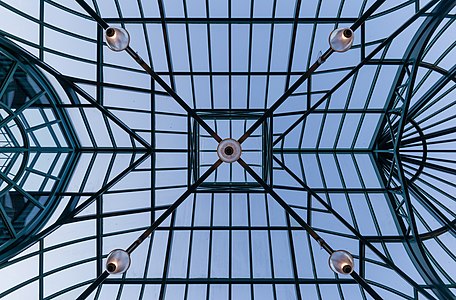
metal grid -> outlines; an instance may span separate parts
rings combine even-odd
[[[33,265],[34,272],[25,273],[21,279],[8,281],[0,291],[0,297],[32,296],[38,299],[89,297],[97,299],[307,299],[425,299],[454,299],[454,284],[454,202],[454,177],[452,97],[455,86],[454,45],[450,32],[454,31],[454,1],[384,1],[349,3],[345,1],[272,1],[263,3],[229,0],[218,6],[209,1],[61,1],[42,0],[27,10],[10,1],[0,1],[7,22],[12,15],[30,25],[35,38],[0,23],[1,35],[26,48],[32,55],[23,54],[46,74],[56,87],[61,86],[59,109],[66,110],[79,140],[74,150],[79,160],[68,189],[61,193],[61,206],[40,233],[34,236],[25,253],[2,253],[2,276],[20,269],[21,262]],[[208,123],[196,114],[198,109],[223,110],[266,110],[252,127],[245,119],[240,141],[245,142],[266,119],[271,118],[273,175],[269,183],[256,173],[249,161],[239,160],[244,177],[263,187],[239,192],[196,193],[198,187],[218,172],[218,161],[189,186],[189,168],[192,164],[189,117],[219,142],[217,123]],[[144,59],[131,49],[121,55],[108,52],[103,41],[103,30],[109,23],[127,28],[132,36],[132,45]],[[133,266],[119,279],[104,272],[103,260],[112,248],[126,248],[131,243]],[[328,249],[347,248],[356,258],[356,272],[346,278],[333,274],[327,266]],[[351,26],[356,35],[354,48],[344,55],[325,52],[329,31],[340,26]],[[11,43],[2,38],[3,48]]]

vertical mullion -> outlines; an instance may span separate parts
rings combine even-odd
[[[187,5],[187,1],[183,0],[184,17],[186,20],[185,24],[186,30],[186,39],[188,55],[190,76],[191,85],[192,97],[193,108],[196,108],[197,106],[196,102],[195,85],[193,71],[192,53],[191,48],[191,42],[189,26],[188,17]]]
[[[1,97],[5,94],[8,87],[10,81],[13,79],[14,75],[15,74],[18,67],[18,63],[17,61],[13,61],[13,62],[10,66],[6,74],[4,75],[3,80],[4,81],[0,81],[0,97]]]
[[[42,61],[44,61],[44,21],[45,11],[44,13],[45,5],[44,0],[40,0],[39,19],[40,19],[39,28],[39,59]]]
[[[148,275],[149,266],[150,266],[151,257],[153,242],[155,236],[155,232],[152,232],[151,234],[147,252],[146,254],[146,258],[143,276],[143,280],[147,280],[146,279]],[[146,285],[147,284],[143,283],[141,285],[139,297],[139,300],[142,300],[144,297],[144,293]],[[151,213],[154,214],[154,212]]]
[[[323,133],[325,126],[326,119],[328,114],[327,113],[323,113],[322,115],[321,122],[319,129],[316,146],[317,149],[321,147],[320,146],[322,139]],[[324,110],[327,111],[329,108],[330,100],[332,96],[333,95],[331,95],[326,102]]]
[[[319,171],[319,174],[321,178],[323,186],[323,189],[326,190],[325,194],[326,198],[326,200],[331,207],[331,200],[330,200],[328,192],[327,192],[328,187],[326,181],[322,165],[321,162],[320,155],[318,152],[314,154],[316,158]]]
[[[155,170],[156,166],[156,152],[154,151],[151,155],[151,209],[152,207],[151,216],[151,225],[155,220],[155,209],[156,203],[155,199],[156,195],[155,192],[156,174]],[[156,135],[155,137],[156,123],[155,115],[156,109],[156,102],[155,93],[153,92],[151,94],[151,114],[150,112],[151,118],[151,128],[152,132],[151,137],[151,146],[156,150]],[[155,91],[155,80],[151,77],[151,91]]]
[[[306,232],[307,239],[307,243],[309,248],[309,252],[310,254],[312,267],[313,275],[314,280],[317,282],[315,285],[317,293],[318,299],[318,300],[322,300],[321,292],[320,290],[320,286],[318,282],[317,274],[316,269],[315,260],[312,247],[311,240],[310,236],[308,232]]]
[[[191,264],[192,250],[193,236],[194,230],[190,230],[189,243],[189,248],[187,262],[186,281],[184,295],[184,299],[187,300],[188,298],[189,283],[190,273]],[[193,195],[193,203],[191,219],[191,227],[194,227],[195,225],[196,203],[196,199],[197,195],[195,192]]]
[[[160,14],[161,22],[162,29],[166,56],[169,73],[170,83],[172,89],[176,91],[176,87],[173,72],[173,67],[171,53],[170,47],[169,38],[166,21],[165,20],[165,11],[164,4],[163,0],[157,0]]]
[[[210,94],[211,108],[213,109],[215,108],[214,103],[214,95],[213,78],[212,71],[213,73],[212,62],[212,56],[211,41],[211,37],[210,22],[207,22],[206,25],[207,35],[208,55],[209,70],[210,76],[209,74],[210,84]],[[210,17],[209,4],[209,0],[206,0],[206,17],[208,18]],[[217,131],[217,129],[215,126],[215,131]]]
[[[272,21],[271,26],[270,33],[269,39],[270,38],[269,42],[268,57],[268,61],[267,72],[268,74],[266,78],[265,90],[264,109],[267,109],[268,105],[268,92],[269,88],[270,74],[272,58],[273,36],[274,38],[274,24]],[[272,16],[272,20],[275,18],[276,9],[277,5],[277,0],[274,0],[273,5]]]
[[[313,26],[311,40],[308,53],[309,53],[307,63],[306,69],[309,69],[311,65],[312,61],[313,48],[316,34],[317,27],[317,23],[316,20],[313,24]],[[322,0],[319,0],[317,4],[315,16],[315,18],[318,18],[320,11],[322,3]]]
[[[288,228],[287,232],[288,232],[289,245],[290,249],[290,253],[292,261],[293,273],[295,284],[295,288],[297,300],[302,300],[301,291],[300,292],[299,281],[299,277],[297,267],[295,252],[293,240],[293,233],[292,235],[290,216],[288,213],[286,216],[286,219]]]
[[[248,221],[248,227],[249,227],[248,231],[249,251],[249,275],[251,282],[250,286],[251,296],[251,300],[255,299],[254,298],[254,295],[253,290],[254,292],[253,279],[253,250],[252,243],[251,216],[250,201],[251,201],[250,197],[250,193],[246,193],[247,200],[247,207],[248,213],[247,211]]]
[[[361,278],[365,278],[365,245],[360,239],[359,244],[359,274]]]
[[[306,109],[307,111],[310,107],[311,105],[311,101],[312,81],[312,75],[310,75],[306,82],[307,84],[306,103]],[[302,126],[301,130],[298,144],[298,148],[302,147],[303,142],[304,138],[306,122],[307,120],[307,116],[302,122]],[[285,142],[285,138],[283,138],[281,144],[283,148]]]
[[[102,237],[103,231],[103,220],[101,216],[103,213],[103,207],[102,196],[96,198],[96,212],[97,216],[96,223],[97,237],[96,241],[97,253],[97,278],[103,273],[102,261],[103,253],[103,241]],[[96,79],[97,81],[96,94],[97,102],[103,105],[103,88],[101,83],[103,82],[103,29],[99,26],[97,26],[97,75]],[[109,173],[108,173],[104,180],[106,184],[106,181]],[[111,164],[114,160],[115,156],[111,160]],[[107,121],[105,118],[105,122]]]
[[[96,240],[97,262],[97,277],[99,277],[103,272],[102,260],[103,258],[103,238],[102,240],[103,232],[103,219],[101,216],[103,213],[103,209],[102,196],[96,198],[96,224],[97,236]]]
[[[12,238],[16,238],[17,236],[17,234],[13,225],[2,203],[0,203],[0,216],[3,223]]]
[[[253,22],[249,22],[249,41],[248,52],[249,50],[248,57],[248,64],[247,68],[248,68],[247,87],[247,98],[246,108],[249,109],[250,107],[250,97],[251,77],[252,52],[253,36]],[[254,0],[251,0],[250,11],[250,19],[253,19],[254,5]],[[245,120],[244,123],[244,131],[248,130],[247,129],[247,120]]]
[[[265,193],[265,199],[266,205],[265,203],[266,211],[267,223],[268,231],[267,229],[268,237],[269,251],[271,271],[271,277],[273,281],[275,281],[275,277],[273,255],[272,243],[271,232],[270,227],[271,227],[269,214],[268,195],[269,194]],[[272,284],[273,290],[273,300],[277,300],[276,284],[274,283]]]
[[[44,241],[45,240],[41,239],[39,241],[39,299],[42,300],[44,299],[44,252]]]
[[[339,5],[338,11],[336,16],[339,20],[341,17],[341,16],[344,4],[345,4],[345,0],[341,0],[339,4]],[[338,21],[335,23],[335,27],[334,29],[338,27],[339,26],[339,22]],[[361,23],[364,24],[364,23],[365,22]]]
[[[365,58],[366,46],[365,48],[366,40],[366,32],[365,23],[364,21],[361,25],[361,60],[362,62]]]
[[[229,111],[233,110],[232,109],[232,87],[233,89],[232,82],[232,24],[231,21],[228,27],[228,58],[229,80],[229,84],[228,99]],[[232,14],[231,10],[232,6],[232,4],[231,0],[228,0],[228,17],[231,18]],[[232,136],[232,121],[230,116],[229,121],[229,131],[230,139]],[[230,181],[232,181],[232,164],[229,164],[230,176]],[[217,120],[214,120],[214,123],[217,124]]]
[[[342,115],[333,145],[333,147],[335,150],[340,139],[341,134],[345,119],[348,113],[347,113],[355,85],[358,74],[358,71],[353,75],[351,85],[347,96],[346,101],[344,108],[344,113],[342,113]],[[353,143],[352,146],[354,146]]]
[[[233,215],[232,210],[232,193],[229,193],[229,219],[229,280],[231,283],[232,279],[232,270],[233,266],[232,264],[233,260],[232,253],[232,237],[233,233],[232,228],[233,224],[232,219]],[[229,299],[232,299],[232,287],[230,284],[229,295]],[[229,0],[230,3],[231,0]]]
[[[153,63],[152,54],[147,27],[145,22],[142,23],[143,31],[145,39],[146,48],[148,59],[149,64],[153,70]],[[142,3],[142,0],[137,0],[139,11],[141,18],[145,18],[144,11]],[[152,95],[155,90],[156,89],[152,88]]]
[[[253,32],[253,22],[250,22],[249,27],[249,33],[248,60],[248,64],[247,68],[248,68],[247,82],[246,109],[248,110],[250,107],[250,100],[251,78],[251,74],[252,54]],[[250,11],[250,19],[253,19],[254,5],[254,0],[251,0]],[[244,120],[244,132],[247,131],[247,123],[248,119]],[[245,181],[247,181],[247,171],[243,169]]]
[[[377,217],[375,216],[371,201],[368,193],[364,192],[363,194],[364,194],[366,201],[373,219],[375,228],[378,235],[380,236],[382,235],[379,223],[378,222]],[[360,169],[359,170],[359,165],[353,154],[351,154],[354,166],[355,166],[356,173],[363,189],[367,189],[363,179]],[[381,242],[381,244],[385,254],[390,258],[389,251],[384,242]]]
[[[214,226],[213,221],[214,223],[214,202],[215,194],[211,192],[211,201],[210,220],[210,227],[211,227],[209,231],[209,246],[208,252],[209,250],[208,259],[208,265],[207,276],[209,280],[211,277],[211,271],[212,263],[211,265],[212,257],[212,242],[213,232],[212,227]],[[210,294],[210,286],[208,283],[207,288],[206,300],[207,299],[209,300]]]
[[[375,137],[381,134],[381,130],[383,130],[382,126],[384,126],[383,120],[388,117],[387,112],[388,114],[386,105],[384,108],[384,114],[380,115],[382,116],[377,123],[376,129],[373,132],[373,136]],[[366,113],[363,113],[361,116],[353,141],[352,148],[354,148],[354,146],[361,130],[361,126],[365,117]],[[371,90],[370,90],[368,95],[370,95],[373,93],[373,88],[375,87],[379,72],[380,72],[381,68],[381,64],[379,64],[376,71],[376,74],[373,81],[372,82]],[[390,45],[386,45],[383,52],[381,57],[380,60],[383,60],[385,57]],[[370,142],[369,147],[370,149],[374,148],[375,144],[377,141],[374,137]],[[370,96],[368,101],[367,99],[363,109],[367,109],[368,105],[368,102],[370,102]]]
[[[296,0],[295,10],[295,14],[294,18],[293,25],[291,40],[288,59],[288,63],[286,81],[285,85],[284,92],[289,88],[292,68],[294,55],[295,45],[297,34],[298,25],[298,21],[299,17],[301,4],[302,0]]]
[[[359,275],[361,278],[365,278],[365,245],[360,239],[359,244],[359,265],[360,263],[359,270]],[[367,300],[365,289],[360,286],[358,287],[359,289],[363,300]],[[383,241],[382,244],[384,244]]]
[[[150,155],[151,159],[151,172],[150,170],[151,178],[151,189],[150,193],[151,213],[151,224],[155,223],[156,217],[156,189],[155,191],[156,183],[156,166],[157,154],[155,151]],[[151,121],[151,146],[156,149],[156,110],[156,98],[155,93],[156,85],[155,81],[151,76],[151,93],[150,97],[151,103],[151,111],[150,115]],[[152,55],[148,39],[148,34],[145,26],[144,28],[146,40],[146,44],[148,51],[148,55],[152,67]],[[150,237],[149,253],[151,253],[155,233],[153,232]],[[150,258],[148,256],[144,276],[146,278],[149,267]],[[144,292],[145,284],[141,285],[141,291]],[[142,9],[142,6],[139,7]]]
[[[85,113],[84,108],[79,107],[78,109],[81,115],[81,117],[83,120],[83,122],[89,136],[91,142],[94,148],[97,148],[97,143],[94,135],[91,128],[90,127],[88,119]],[[133,143],[134,143],[133,139],[132,142]],[[90,108],[89,109],[90,111]]]
[[[170,226],[168,240],[167,248],[165,258],[165,262],[164,269],[162,277],[162,282],[160,290],[159,298],[157,299],[162,300],[166,299],[165,298],[166,291],[167,285],[167,280],[169,271],[169,267],[171,259],[171,254],[173,241],[174,233],[173,227],[174,227],[176,216],[175,218],[175,213],[174,211],[171,215]]]
[[[342,171],[337,157],[337,155],[334,151],[333,156],[336,166],[337,172],[341,182],[342,186],[342,187],[344,190],[345,197],[348,197],[347,187],[345,183],[345,179],[344,179]],[[341,299],[345,299],[344,298],[342,290],[341,286],[338,282],[337,286]],[[336,278],[340,278],[339,277],[336,273]],[[329,196],[328,194],[328,198],[329,200]]]
[[[306,194],[307,196],[307,202],[306,200],[307,206],[307,223],[308,223],[310,227],[312,223],[312,198],[311,194],[307,192]],[[302,158],[303,153],[298,153],[298,156],[301,173],[302,179],[304,183],[307,183],[305,173],[304,164]]]
[[[124,288],[124,280],[126,277],[126,273],[123,273],[122,276],[122,282],[119,284],[119,288],[117,293],[116,300],[121,300],[122,293]]]
[[[104,105],[104,87],[103,83],[104,79],[103,74],[104,76],[104,71],[103,67],[104,65],[103,46],[103,30],[101,26],[97,26],[97,73],[96,78],[97,82],[96,89],[96,100],[100,105]],[[114,137],[111,126],[110,127],[109,121],[106,115],[102,113],[102,117],[105,124],[111,142],[114,147],[116,147],[115,137]]]

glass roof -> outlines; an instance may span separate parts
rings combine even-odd
[[[44,0],[34,1],[0,0],[0,299],[252,299],[456,299],[455,178],[456,1],[452,0],[399,1],[389,0],[217,0]],[[124,249],[132,256],[130,268],[121,275],[106,272],[106,258],[113,249]],[[353,45],[349,51],[337,54],[329,45],[330,32],[340,27],[353,29]],[[327,261],[336,250],[347,250],[355,260],[352,274],[333,273]],[[216,154],[219,141],[230,138],[240,141],[242,157],[233,163],[223,163]],[[125,28],[130,36],[129,48],[120,52],[111,51],[106,44],[105,28]]]

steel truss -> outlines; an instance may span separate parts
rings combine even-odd
[[[167,285],[182,284],[188,286],[194,284],[247,284],[251,286],[255,284],[272,284],[276,300],[275,286],[281,284],[294,284],[296,299],[303,299],[300,284],[315,284],[321,299],[320,285],[336,284],[342,296],[341,286],[359,284],[363,298],[368,294],[375,299],[383,299],[378,290],[386,290],[406,299],[415,299],[420,295],[430,299],[456,299],[450,289],[455,283],[442,268],[436,271],[434,262],[424,245],[426,240],[437,239],[448,254],[448,248],[438,237],[447,232],[455,235],[455,219],[451,219],[432,194],[423,188],[421,175],[431,176],[429,169],[455,175],[453,169],[429,161],[439,159],[429,155],[431,139],[454,133],[454,127],[426,134],[422,121],[416,119],[447,84],[456,80],[456,68],[447,70],[423,61],[426,49],[439,26],[456,4],[453,0],[432,1],[420,8],[418,3],[415,14],[388,37],[382,40],[367,55],[365,39],[365,22],[374,16],[385,0],[377,0],[358,18],[303,18],[299,16],[301,1],[296,1],[295,18],[179,18],[165,17],[163,1],[157,1],[162,18],[101,18],[95,1],[94,9],[84,0],[75,0],[97,23],[97,81],[64,76],[43,61],[25,53],[21,54],[57,79],[74,102],[70,104],[56,103],[59,108],[95,108],[100,111],[106,124],[114,124],[127,133],[132,145],[128,147],[117,146],[111,131],[112,147],[98,146],[95,138],[89,133],[93,146],[75,145],[74,151],[78,157],[86,153],[93,154],[89,166],[93,167],[97,155],[110,152],[109,174],[117,156],[123,153],[131,155],[129,166],[114,176],[107,174],[100,189],[95,192],[61,192],[59,196],[71,198],[58,220],[31,238],[40,245],[38,251],[20,258],[14,258],[14,250],[1,255],[5,267],[35,255],[42,261],[45,253],[63,246],[45,248],[42,240],[63,225],[92,220],[98,225],[94,236],[68,241],[65,246],[96,238],[96,256],[86,261],[96,261],[97,277],[53,294],[48,299],[63,295],[72,289],[84,287],[78,299],[85,299],[95,292],[95,298],[99,297],[103,285],[141,284],[143,294],[145,285],[160,285],[160,299],[164,299]],[[194,24],[229,24],[231,33],[231,24],[292,24],[292,38],[287,72],[232,71],[226,72],[178,72],[173,70],[169,43],[165,43],[169,72],[154,72],[151,60],[147,63],[130,45],[125,52],[150,76],[152,111],[152,139],[146,140],[139,129],[133,129],[114,113],[117,109],[103,104],[103,88],[123,88],[149,94],[149,89],[121,86],[103,82],[103,30],[109,27],[108,23],[141,24],[147,36],[146,24],[161,24],[165,42],[168,35],[167,24]],[[344,246],[327,239],[328,233],[355,240],[360,252],[355,256],[359,261],[359,268],[350,274],[351,278],[320,278],[314,273],[314,279],[299,278],[295,253],[291,252],[294,278],[233,278],[189,278],[168,278],[172,236],[180,230],[202,231],[209,230],[211,240],[213,231],[226,231],[247,230],[250,237],[253,230],[267,230],[270,240],[272,231],[287,230],[291,248],[293,248],[293,232],[305,232],[309,243],[311,238],[329,254]],[[193,107],[176,92],[175,76],[191,76],[194,87],[193,76],[231,76],[244,76],[273,75],[286,76],[286,91],[264,110],[237,140],[242,144],[246,142],[260,126],[265,126],[262,132],[264,150],[263,165],[266,171],[259,175],[242,157],[238,162],[247,177],[255,179],[254,186],[221,189],[217,184],[205,181],[223,164],[220,159],[206,167],[202,175],[194,170],[199,168],[197,143],[191,128],[201,128],[217,142],[223,140],[197,107],[193,90]],[[292,72],[293,52],[298,24],[342,23],[350,23],[353,31],[361,31],[361,62],[347,69],[345,74],[330,90],[312,91],[311,82],[316,74],[325,74],[317,69],[332,57],[334,50],[328,49],[304,72]],[[146,241],[149,245],[145,264],[149,266],[154,234],[163,231],[169,232],[163,278],[151,278],[145,273],[143,278],[110,278],[108,272],[103,269],[103,238],[108,235],[103,231],[103,218],[153,211],[150,225],[124,231],[142,234],[125,250],[131,255]],[[209,194],[214,204],[214,193],[228,193],[231,204],[233,194],[260,194],[268,204],[268,199],[273,199],[286,213],[287,226],[252,226],[180,226],[175,224],[176,213],[183,204],[201,193]],[[103,197],[117,192],[110,190],[130,173],[137,171],[149,160],[151,166],[148,170],[155,177],[157,153],[182,153],[188,156],[188,166],[182,167],[187,173],[188,183],[182,186],[171,186],[167,189],[186,189],[174,202],[160,206],[156,205],[154,179],[150,188],[144,187],[144,191],[152,190],[151,208],[105,213],[103,209]],[[307,121],[310,115],[350,114],[375,114],[380,116],[376,131],[376,137],[367,149],[346,148],[323,148],[287,147],[286,140],[293,131]],[[339,88],[358,74],[364,66],[396,65],[400,67],[388,96],[386,107],[381,109],[366,106],[362,109],[342,108],[330,108],[331,97]],[[349,187],[343,182],[341,187],[312,187],[306,178],[302,158],[304,154],[333,156],[341,179],[342,174],[338,155],[343,154],[353,159],[358,178],[362,177],[356,155],[364,155],[372,161],[381,183],[380,187]],[[359,194],[365,196],[371,206],[370,196],[376,194],[385,195],[397,229],[398,235],[383,235],[377,227],[378,235],[364,235],[357,224],[352,224],[328,199],[330,194]],[[156,147],[156,133],[177,134],[180,133],[155,130],[155,115],[186,117],[189,131],[183,133],[188,142],[188,149],[165,149]],[[401,60],[378,59],[378,54],[389,48],[394,39],[419,18],[425,18]],[[413,295],[393,289],[366,276],[367,264],[375,264],[394,272],[413,289]],[[423,285],[396,263],[384,243],[396,243],[404,246],[414,266],[424,280]],[[411,104],[416,88],[417,74],[421,67],[439,73],[443,76],[418,100]],[[440,228],[423,233],[417,227],[417,219],[422,217],[413,206],[416,200],[440,223]],[[315,211],[330,215],[341,224],[348,233],[337,232],[315,226],[312,215]],[[279,110],[287,100],[298,95],[303,84],[307,82],[306,110],[283,112]],[[156,96],[169,97],[178,104],[182,112],[155,112]],[[297,205],[282,196],[283,191],[303,191],[307,196],[305,205]],[[281,133],[274,134],[272,122],[285,116],[297,116]],[[286,185],[277,183],[272,178],[275,169],[292,179],[293,184]],[[45,274],[41,263],[38,279],[40,283],[40,299],[45,299],[43,289]],[[301,175],[287,161],[291,155],[297,156],[301,166]],[[96,99],[86,92],[78,84],[92,85],[96,87]],[[403,149],[411,146],[422,146],[418,156]],[[80,214],[92,205],[96,206],[94,214]],[[233,119],[232,107],[224,112],[227,119]],[[13,47],[11,42],[2,38],[2,47]],[[0,293],[0,297],[8,295],[21,286]],[[61,10],[69,10],[54,2],[45,0],[40,3],[50,2]],[[87,129],[94,125],[83,117]],[[15,12],[15,8],[1,2],[3,6]],[[143,72],[130,67],[123,68],[133,72]],[[337,133],[337,140],[342,134],[342,124]],[[300,75],[291,86],[292,76]],[[35,280],[23,281],[22,287]],[[88,181],[89,171],[82,180]],[[140,192],[142,188],[134,188],[133,192]],[[372,252],[376,257],[367,255],[366,251]],[[169,83],[161,77],[169,76]],[[301,213],[305,208],[307,216]],[[120,287],[118,297],[123,293]]]

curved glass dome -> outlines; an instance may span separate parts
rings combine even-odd
[[[65,171],[71,162],[73,138],[70,132],[65,130],[69,127],[65,118],[65,112],[57,107],[60,102],[54,90],[42,73],[30,64],[16,47],[5,46],[0,48],[0,158],[1,162],[0,171],[0,214],[1,218],[0,229],[0,250],[5,258],[12,253],[16,253],[30,243],[35,233],[41,228],[51,215],[57,204],[58,195],[65,187],[69,174]]]
[[[14,93],[0,99],[0,206],[2,247],[0,251],[0,299],[154,299],[161,300],[240,299],[244,300],[361,299],[456,299],[455,217],[456,165],[455,123],[456,55],[455,0],[398,1],[394,0],[255,0],[102,0],[50,0],[28,1],[0,0],[0,44],[4,59],[0,63],[1,79],[10,77],[11,64],[17,65]],[[224,139],[238,142],[243,153],[231,163],[223,163],[216,150]],[[110,28],[122,33],[122,45]],[[229,157],[236,155],[235,148],[222,152]],[[39,101],[33,97],[41,90],[46,91]],[[50,134],[37,134],[44,127]],[[2,84],[0,95],[7,95]]]

